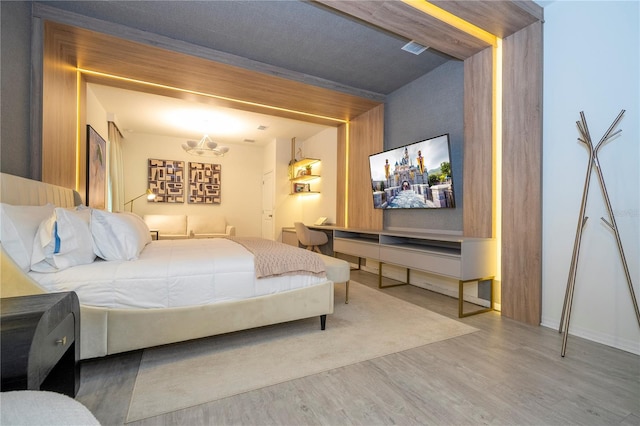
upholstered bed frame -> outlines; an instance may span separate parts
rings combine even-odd
[[[316,316],[320,316],[323,324],[327,314],[333,313],[334,301],[333,281],[328,280],[323,283],[309,287],[250,299],[190,307],[153,309],[110,309],[81,305],[81,359],[91,358],[230,332]],[[82,203],[78,193],[70,189],[0,173],[0,201],[11,205],[42,205],[50,202],[60,207],[71,207]],[[1,256],[1,276],[0,297],[7,297],[36,294],[45,292],[32,278],[21,270],[2,249]]]

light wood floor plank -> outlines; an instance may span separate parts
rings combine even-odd
[[[571,336],[565,359],[560,356],[561,335],[556,330],[528,325],[501,317],[496,311],[464,318],[459,320],[480,329],[477,332],[374,359],[136,422],[129,425],[384,425],[465,424],[554,425],[558,424],[607,425],[638,425],[640,417],[640,356]],[[82,363],[82,385],[78,399],[86,405],[104,425],[123,425],[142,351]],[[457,300],[413,286],[402,286],[379,290],[451,318],[457,318]],[[351,271],[353,280],[377,289],[377,276],[363,271]],[[343,300],[344,286],[336,286],[336,300]]]
[[[81,364],[81,385],[76,399],[88,407],[102,425],[119,425],[124,424],[128,410],[142,356],[142,350],[86,361]]]

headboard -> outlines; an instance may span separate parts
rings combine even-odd
[[[0,202],[15,205],[43,205],[47,203],[51,203],[59,207],[71,207],[82,204],[82,201],[79,193],[72,189],[45,183],[16,176],[4,173],[0,173]]]
[[[51,203],[59,207],[72,207],[82,203],[79,193],[74,190],[8,174],[0,173],[0,202],[15,205],[43,205],[47,203]],[[42,293],[44,292],[5,252],[2,248],[0,254],[0,297],[8,297]]]

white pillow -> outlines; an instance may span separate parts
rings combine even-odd
[[[47,218],[53,213],[55,207],[52,203],[41,206],[16,206],[3,203],[0,203],[0,240],[4,249],[20,268],[26,272],[30,269],[34,238],[39,226],[41,222]]]
[[[72,209],[56,208],[51,216],[42,222],[34,239],[31,263],[31,270],[39,272],[53,272],[77,265],[92,263],[96,257],[93,248],[93,240],[90,228],[91,209]]]
[[[151,242],[151,237],[148,226],[140,217],[132,213],[125,212],[115,213],[102,210],[93,209],[91,215],[91,231],[93,236],[94,248],[95,254],[105,260],[135,260],[146,245]]]

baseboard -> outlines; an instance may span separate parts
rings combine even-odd
[[[570,326],[570,330],[569,335],[578,337],[608,346],[638,355],[640,355],[640,342],[629,339],[623,339],[609,334],[601,333],[575,326]],[[542,318],[541,326],[557,330],[559,329],[559,321],[546,318]]]

